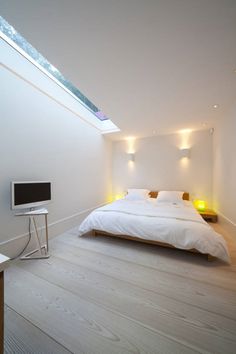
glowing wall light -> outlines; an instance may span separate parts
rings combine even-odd
[[[189,149],[191,146],[190,140],[192,131],[191,129],[184,129],[179,131],[180,137],[180,149]]]
[[[135,152],[135,140],[137,140],[133,137],[129,137],[126,139],[127,143],[127,150],[126,150],[128,154],[134,154]]]
[[[190,149],[188,148],[183,148],[185,149],[180,149],[180,158],[190,158]]]
[[[129,137],[127,138],[126,139],[127,145],[126,152],[128,156],[128,165],[130,170],[133,170],[135,165],[134,160],[135,162],[135,152],[136,152],[135,147],[135,143],[136,139],[133,137]]]
[[[129,153],[129,155],[128,153],[129,161],[134,162],[135,160],[135,154],[133,153]]]

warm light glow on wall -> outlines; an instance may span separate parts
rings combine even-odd
[[[118,200],[124,198],[124,194],[116,194],[114,198],[114,200]]]
[[[127,148],[126,152],[129,154],[134,154],[135,152],[135,140],[137,140],[133,137],[128,137],[127,139],[126,137],[127,144]]]
[[[180,162],[183,167],[187,167],[189,164],[189,158],[187,157],[182,157],[180,160]]]
[[[180,149],[179,153],[180,157],[180,162],[182,166],[186,168],[189,164],[190,156],[190,149],[188,148],[183,148],[185,149]]]
[[[192,129],[182,129],[178,132],[185,134],[186,133],[191,133],[192,131]]]
[[[113,195],[111,194],[109,194],[106,199],[106,202],[109,203],[113,202],[114,198],[113,200]]]
[[[128,153],[128,165],[130,170],[133,170],[134,168],[135,162],[135,151],[136,153],[135,145],[135,141],[136,141],[135,137],[129,137],[127,138],[126,139],[127,144],[126,151],[127,155]]]
[[[184,129],[179,131],[180,137],[180,144],[179,148],[182,149],[189,149],[191,146],[191,136],[192,130],[190,129]]]
[[[109,203],[110,203],[117,200],[122,199],[124,198],[125,194],[126,193],[119,193],[117,194],[109,194],[106,200],[108,204]]]
[[[130,160],[128,162],[129,169],[132,170],[134,169],[135,163],[134,161]]]

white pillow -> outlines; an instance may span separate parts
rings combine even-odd
[[[145,200],[149,198],[149,193],[150,191],[146,189],[128,189],[128,193],[125,198],[125,199],[130,200]]]
[[[182,191],[160,191],[159,193],[158,191],[157,202],[162,202],[179,203],[183,203],[183,196],[184,192]]]

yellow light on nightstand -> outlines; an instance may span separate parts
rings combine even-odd
[[[123,194],[116,194],[114,198],[116,200],[122,199],[124,196]]]
[[[113,195],[111,194],[109,194],[106,199],[106,202],[109,203],[113,202]]]
[[[206,207],[206,202],[202,200],[197,200],[195,201],[195,205],[197,209],[197,210],[201,211],[205,211]]]

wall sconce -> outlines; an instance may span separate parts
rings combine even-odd
[[[130,153],[128,154],[129,158],[129,162],[130,161],[134,162],[135,160],[135,154],[134,153]]]
[[[180,158],[190,158],[190,149],[188,148],[184,148],[186,149],[180,149]]]

